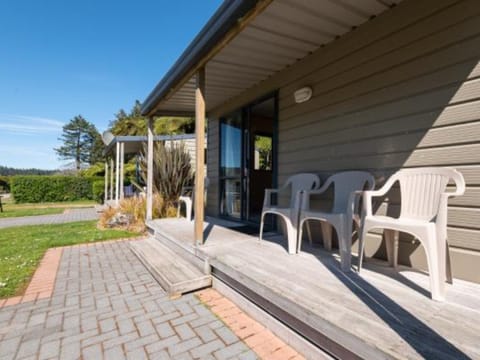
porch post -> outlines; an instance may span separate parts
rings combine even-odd
[[[112,156],[110,159],[110,193],[109,200],[113,200],[113,196],[114,176],[114,161]]]
[[[153,213],[153,117],[149,117],[147,124],[148,132],[147,139],[148,137],[147,148],[147,184],[146,205],[146,219],[151,221]]]
[[[120,145],[120,199],[123,199],[124,197],[124,147],[125,143],[123,141]]]
[[[120,144],[118,141],[116,144],[116,161],[115,168],[116,166],[115,183],[115,200],[117,205],[118,205],[119,197],[119,185],[120,165]]]
[[[108,173],[109,169],[108,164],[108,159],[106,159],[105,164],[105,168],[104,185],[104,203],[105,205],[108,199],[108,184],[109,178]]]
[[[205,137],[205,69],[203,66],[196,74],[195,107],[195,122],[196,144],[196,157],[195,180],[194,203],[194,211],[195,215],[194,222],[194,240],[196,244],[203,244],[204,202],[204,180],[205,174],[204,159]]]

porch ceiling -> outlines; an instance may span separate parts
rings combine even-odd
[[[249,23],[206,62],[206,106],[208,111],[225,102],[312,53],[320,47],[329,43],[402,1],[397,0],[273,0],[265,9],[251,19]],[[162,89],[160,85],[168,80],[168,73],[146,100],[147,108],[142,109],[145,114],[151,115],[195,113],[195,77],[179,79],[170,88]],[[183,71],[191,76],[192,72],[205,58],[205,56]],[[175,67],[186,65],[178,61]]]

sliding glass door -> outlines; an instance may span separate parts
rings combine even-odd
[[[243,147],[243,124],[241,112],[239,111],[223,119],[220,126],[220,146],[221,150],[220,159],[220,174],[221,184],[220,213],[225,216],[237,219],[242,219],[242,201],[243,163],[242,151]]]
[[[274,186],[275,156],[276,98],[273,96],[257,101],[222,119],[220,123],[220,215],[236,220],[242,220],[251,223],[259,223],[262,208],[265,189]]]

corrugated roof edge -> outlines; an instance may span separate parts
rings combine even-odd
[[[173,86],[183,78],[191,68],[207,54],[246,13],[255,7],[257,0],[226,0],[218,9],[170,69],[144,101],[142,107],[141,111],[143,115],[148,115],[152,111],[156,104],[169,90]]]

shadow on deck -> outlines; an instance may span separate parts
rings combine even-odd
[[[430,299],[428,275],[402,266],[396,271],[388,267],[385,262],[370,260],[360,276],[355,272],[342,273],[337,255],[316,247],[306,247],[306,251],[296,255],[288,255],[282,237],[272,233],[266,234],[266,240],[259,242],[257,237],[250,235],[238,224],[212,219],[205,223],[205,245],[194,247],[192,242],[193,224],[183,219],[164,219],[152,221],[149,225],[156,237],[166,239],[180,245],[198,258],[207,259],[212,267],[212,274],[307,338],[311,342],[338,357],[377,358],[406,358],[457,359],[480,358],[480,349],[478,345],[480,329],[480,286],[456,279],[453,285],[447,285],[447,299],[444,303],[435,302]]]

